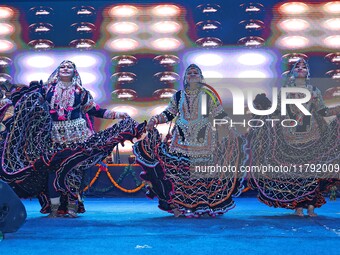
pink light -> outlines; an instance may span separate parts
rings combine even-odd
[[[324,7],[323,7],[326,12],[333,13],[340,13],[340,1],[333,1],[335,2],[330,2],[325,4]]]
[[[135,6],[129,5],[119,5],[114,7],[109,11],[109,15],[111,16],[124,17],[131,17],[136,15],[139,11]]]
[[[82,82],[84,85],[88,84],[92,84],[97,80],[98,80],[96,76],[93,74],[89,72],[82,72],[78,75],[80,75]]]
[[[330,30],[340,30],[340,18],[335,18],[327,20],[323,23],[323,24],[325,28],[329,29]]]
[[[288,31],[300,31],[305,29],[309,27],[310,26],[308,22],[304,20],[300,19],[289,19],[282,21],[279,25],[283,30]]]
[[[175,5],[159,5],[152,9],[153,14],[157,16],[167,17],[172,16],[178,16],[180,13],[180,8]]]
[[[72,61],[76,64],[78,68],[81,67],[93,67],[97,64],[99,59],[93,56],[89,55],[88,55],[84,53],[83,55],[78,54],[74,56],[69,58]]]
[[[2,36],[12,34],[14,31],[15,30],[14,27],[6,23],[0,23],[0,35]]]
[[[160,21],[162,22],[158,22],[152,25],[152,30],[158,33],[176,33],[180,31],[181,27],[182,26],[178,23],[173,21]]]
[[[14,48],[14,44],[10,41],[6,40],[0,40],[0,52],[7,52],[13,49]]]
[[[46,68],[51,66],[55,64],[54,58],[47,55],[39,55],[41,54],[34,56],[28,56],[25,60],[24,62],[27,67],[32,68]]]
[[[0,6],[0,19],[7,19],[12,17],[14,13],[14,11],[10,8],[4,6]]]
[[[309,6],[301,2],[292,2],[290,3],[286,3],[280,6],[279,9],[282,13],[289,14],[301,14],[307,11]]]
[[[340,35],[333,35],[335,36],[330,36],[324,39],[324,44],[329,47],[332,48],[339,48],[340,46]]]
[[[129,34],[138,31],[138,29],[139,29],[137,24],[132,22],[120,22],[109,25],[109,29],[108,30],[113,33],[122,34]]]
[[[280,41],[280,45],[284,47],[284,48],[288,48],[293,49],[300,48],[304,47],[308,45],[309,41],[307,38],[300,36],[288,36],[286,37],[285,37]]]
[[[178,40],[174,38],[161,38],[156,40],[155,40],[151,42],[152,47],[156,48],[155,49],[167,51],[165,50],[173,50],[177,49],[181,46],[181,42]]]
[[[151,116],[153,116],[161,113],[167,108],[167,104],[162,105],[158,106],[151,110]]]
[[[125,51],[134,50],[139,46],[139,42],[133,39],[127,38],[120,38],[122,39],[117,39],[113,41],[110,43],[110,47],[115,50]]]

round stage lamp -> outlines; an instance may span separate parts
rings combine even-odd
[[[113,64],[118,66],[121,67],[133,66],[134,65],[138,63],[137,58],[131,55],[123,55],[119,56],[116,56],[111,59],[111,60]]]
[[[153,60],[154,62],[163,66],[173,66],[180,63],[180,59],[177,56],[173,55],[158,55],[160,56],[156,56]]]

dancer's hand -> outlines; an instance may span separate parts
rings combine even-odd
[[[130,117],[127,113],[123,112],[115,112],[115,119],[123,119],[130,118]]]
[[[148,121],[148,122],[146,126],[146,131],[148,131],[152,130],[157,123],[156,119],[153,117]]]

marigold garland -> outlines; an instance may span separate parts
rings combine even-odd
[[[105,171],[107,175],[113,185],[120,190],[127,193],[133,193],[137,192],[142,189],[145,185],[144,183],[133,189],[126,189],[122,187],[114,180],[112,176],[108,170],[108,168],[102,165],[96,165],[100,167],[99,168],[96,174],[89,184],[83,190],[83,192],[87,191],[96,181],[98,178],[101,172]]]

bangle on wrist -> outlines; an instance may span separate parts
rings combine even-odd
[[[159,124],[158,118],[154,116],[151,118],[155,123],[156,125]]]
[[[116,119],[117,115],[117,113],[111,110],[106,110],[104,113],[103,118],[108,119]]]
[[[119,113],[118,112],[114,112],[113,114],[113,118],[116,119],[118,119],[119,115]]]

